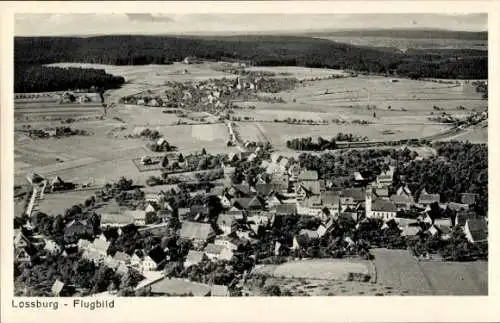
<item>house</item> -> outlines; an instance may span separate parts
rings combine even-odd
[[[228,235],[236,231],[238,227],[238,224],[235,216],[231,214],[219,214],[219,215],[216,222],[218,227],[222,230],[224,235]]]
[[[298,179],[298,178],[302,171],[302,169],[299,164],[295,163],[291,165],[290,165],[288,169],[288,175],[290,176],[290,180],[293,181],[299,180]]]
[[[88,249],[83,252],[82,257],[83,258],[92,262],[97,265],[106,259],[106,255],[104,255],[101,253],[95,250],[91,249]]]
[[[471,211],[467,211],[463,210],[465,211],[458,211],[455,217],[454,221],[454,225],[462,227],[465,226],[467,220],[470,219],[474,219],[478,218],[478,217],[475,212]]]
[[[413,237],[417,236],[420,231],[421,231],[421,227],[419,226],[413,226],[409,225],[407,226],[400,226],[401,232],[402,230],[401,235],[405,237]]]
[[[269,183],[265,183],[263,184],[256,184],[255,186],[255,190],[260,197],[266,198],[275,192],[275,185]]]
[[[484,218],[477,218],[475,219],[467,219],[465,224],[463,230],[467,238],[471,243],[484,242],[488,240],[488,229],[487,224]]]
[[[218,238],[214,240],[214,244],[224,246],[224,247],[233,251],[239,250],[238,249],[241,244],[241,241],[238,239],[236,238],[224,237],[222,238]]]
[[[210,286],[210,296],[215,297],[226,297],[230,296],[229,288],[227,286],[223,285],[215,285],[215,284]]]
[[[157,246],[153,248],[147,253],[147,257],[143,258],[142,264],[143,270],[155,270],[162,265],[167,261],[168,261],[168,254],[159,246]]]
[[[88,240],[84,239],[79,239],[77,243],[78,250],[80,250],[80,251],[88,249],[88,248],[91,244],[92,243]]]
[[[287,203],[285,204],[280,204],[275,207],[275,215],[277,216],[296,215],[297,215],[297,204],[295,203]]]
[[[208,259],[213,260],[226,260],[228,261],[232,259],[233,255],[234,255],[232,250],[227,248],[223,245],[217,244],[209,244],[204,248],[204,252]]]
[[[423,206],[427,206],[431,204],[436,202],[439,203],[440,199],[440,195],[438,194],[428,194],[424,187],[424,189],[421,191],[418,203]]]
[[[95,239],[92,243],[88,248],[88,250],[92,250],[98,252],[98,253],[103,255],[106,256],[111,243],[105,240],[101,239]]]
[[[241,210],[254,211],[263,210],[265,204],[263,200],[259,196],[255,196],[251,198],[237,198],[233,200],[233,206]]]
[[[461,196],[461,203],[469,205],[471,205],[475,204],[476,199],[477,195],[472,193],[462,193]]]
[[[298,175],[297,180],[297,181],[302,182],[312,181],[316,181],[319,179],[318,172],[313,170],[304,170]]]
[[[14,251],[14,258],[16,262],[21,263],[30,263],[33,259],[35,255],[35,251],[33,248],[29,247],[24,247],[20,248],[16,248]]]
[[[190,215],[196,218],[201,218],[205,217],[209,215],[209,211],[208,208],[203,205],[201,205],[195,204],[197,205],[192,205],[190,208]]]
[[[113,257],[114,260],[120,263],[127,265],[131,263],[131,256],[123,252],[117,251]]]
[[[364,182],[365,180],[365,179],[359,171],[357,171],[353,173],[354,180],[358,182]]]
[[[145,209],[144,212],[147,213],[156,213],[157,211],[157,206],[152,203],[148,203],[148,204]]]
[[[202,223],[186,221],[182,223],[180,234],[179,234],[181,239],[191,240],[194,245],[200,246],[211,240],[215,237],[215,233],[211,225],[207,223]]]
[[[228,189],[228,194],[233,197],[249,197],[255,195],[255,193],[250,186],[251,185],[245,184],[234,184]]]
[[[107,213],[101,213],[101,219],[100,224],[101,228],[112,227],[120,227],[129,225],[133,223],[134,223],[134,219],[129,215],[118,213],[109,213],[105,212]]]
[[[64,230],[64,236],[65,240],[69,240],[74,238],[75,237],[88,236],[92,236],[93,234],[93,229],[88,223],[86,220],[74,220],[69,223],[66,226]]]
[[[341,195],[340,196],[342,205],[348,205],[346,206],[356,207],[357,205],[365,200],[365,192],[363,188],[348,188],[341,191]]]
[[[389,170],[385,171],[384,171],[379,175],[376,178],[376,182],[378,186],[388,186],[392,185],[394,173],[395,168],[391,166],[390,165]]]
[[[408,185],[402,185],[397,189],[396,194],[398,196],[405,196],[412,197],[412,193]]]
[[[448,240],[451,236],[451,231],[449,227],[437,225],[433,224],[427,231],[427,232],[434,236],[438,235],[441,240]]]
[[[14,232],[14,247],[19,248],[25,248],[29,246],[31,244],[28,238],[24,235],[20,229],[15,229]]]
[[[310,230],[306,229],[301,229],[299,233],[299,236],[304,236],[308,238],[309,239],[318,239],[319,237],[319,235],[317,231]]]
[[[321,192],[321,197],[322,205],[323,207],[328,209],[329,210],[331,215],[336,216],[342,210],[338,209],[342,206],[340,206],[341,202],[340,194],[337,192],[331,191]]]
[[[312,181],[300,182],[296,190],[297,196],[297,200],[302,200],[307,197],[309,196],[316,195],[320,195],[322,190],[321,191],[321,186],[320,181],[314,181],[310,180]]]
[[[365,206],[367,217],[377,218],[382,219],[386,221],[396,218],[397,213],[397,209],[395,205],[390,201],[382,199],[375,199],[372,204],[370,201],[365,202]]]
[[[389,198],[389,192],[388,187],[384,186],[380,187],[375,187],[373,190],[374,194],[379,198],[381,198],[385,199]]]
[[[320,225],[317,229],[316,231],[319,237],[321,237],[325,235],[327,231],[327,227],[324,225]]]
[[[44,250],[51,254],[58,254],[61,252],[61,248],[55,241],[51,240],[45,240],[44,243]]]
[[[401,194],[403,195],[396,194],[395,195],[391,195],[389,198],[391,202],[393,202],[397,209],[400,210],[409,210],[411,206],[415,204],[414,201],[413,197],[411,195]]]
[[[276,207],[278,205],[282,204],[284,199],[284,197],[280,194],[275,192],[266,198],[266,206],[271,209]]]
[[[150,287],[151,293],[155,295],[182,296],[190,295],[198,297],[210,296],[211,292],[211,286],[183,279],[177,278],[169,278],[165,277],[165,278],[153,282],[152,284],[143,287]]]
[[[451,218],[436,218],[433,220],[433,224],[444,227],[451,228],[452,226],[452,222]]]
[[[57,279],[54,283],[51,288],[52,295],[56,297],[58,297],[71,296],[75,289]]]
[[[446,204],[446,207],[456,212],[461,211],[465,211],[469,210],[469,204],[458,203],[454,202],[450,202]]]
[[[129,217],[133,219],[133,223],[138,226],[143,226],[145,225],[146,213],[144,210],[125,210],[123,213],[123,215]]]
[[[188,255],[187,253],[186,259],[184,263],[184,268],[188,268],[194,265],[196,265],[203,261],[203,260],[207,258],[206,254],[203,252],[193,250],[189,250]]]
[[[234,217],[236,221],[240,221],[244,219],[243,211],[235,207],[231,207],[230,209],[225,212],[225,213]]]
[[[116,271],[116,270],[120,264],[119,262],[114,259],[113,258],[113,257],[108,256],[103,260],[103,264],[107,267],[111,269]]]

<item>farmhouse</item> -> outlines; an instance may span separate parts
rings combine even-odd
[[[215,237],[215,233],[210,224],[206,223],[202,223],[186,221],[182,223],[182,226],[180,232],[180,238],[193,241],[192,242],[196,245],[200,246],[211,240]]]
[[[430,194],[424,189],[423,189],[420,194],[419,200],[418,203],[423,206],[425,207],[428,206],[433,203],[439,203],[440,199],[440,195],[438,194]]]
[[[217,226],[222,230],[224,235],[228,235],[236,231],[238,227],[238,222],[237,224],[236,216],[231,214],[220,214],[217,219]]]
[[[188,255],[187,253],[186,259],[184,263],[184,268],[188,268],[194,265],[196,265],[203,261],[203,260],[207,258],[207,255],[203,252],[198,251],[194,250],[189,250]]]
[[[465,224],[463,228],[465,234],[467,238],[471,243],[484,242],[488,240],[488,231],[487,224],[485,220],[481,218],[477,218],[475,219],[468,219]]]

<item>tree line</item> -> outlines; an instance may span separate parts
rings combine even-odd
[[[364,72],[395,74],[417,78],[430,77],[472,79],[487,79],[487,51],[436,50],[424,57],[419,51],[403,53],[333,42],[329,40],[306,37],[282,36],[242,36],[202,38],[198,37],[146,36],[133,36],[104,36],[83,38],[61,37],[16,37],[14,43],[15,66],[20,66],[45,64],[64,61],[121,65],[166,64],[192,56],[210,60],[233,60],[244,61],[257,66],[298,66],[352,70]]]
[[[77,68],[65,68],[41,66],[16,65],[14,71],[14,92],[19,93],[58,91],[62,91],[78,89],[88,89],[92,87],[97,87],[106,89],[117,88],[121,86],[126,80],[120,76],[114,76],[106,73],[101,69]]]

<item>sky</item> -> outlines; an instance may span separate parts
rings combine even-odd
[[[358,29],[367,28],[434,28],[465,31],[487,31],[487,14],[461,14],[457,15],[445,14],[286,14],[159,14],[131,13],[129,14],[15,14],[15,36],[22,36],[100,35],[115,34],[215,34],[238,33],[291,32],[314,30]]]

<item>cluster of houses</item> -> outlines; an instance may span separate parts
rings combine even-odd
[[[321,224],[314,230],[301,230],[293,240],[293,246],[282,246],[276,242],[275,254],[279,255],[282,247],[300,248],[301,236],[311,239],[318,239],[331,230],[338,218],[346,216],[359,224],[366,218],[382,219],[384,223],[395,220],[401,230],[401,235],[408,237],[416,236],[422,229],[422,223],[428,223],[427,232],[444,240],[449,239],[454,226],[462,228],[468,240],[473,243],[487,241],[487,221],[485,217],[476,215],[471,208],[475,203],[476,195],[463,193],[460,202],[441,203],[439,193],[428,193],[424,188],[416,197],[406,184],[392,189],[394,168],[390,167],[371,181],[358,172],[353,173],[353,179],[357,186],[345,188],[335,188],[331,182],[320,179],[317,171],[304,169],[299,164],[273,152],[270,159],[261,163],[264,173],[257,175],[255,184],[242,183],[236,184],[229,182],[213,187],[207,194],[217,197],[223,209],[214,222],[210,217],[208,204],[195,204],[187,208],[174,209],[167,201],[167,194],[162,192],[145,195],[145,206],[134,210],[121,210],[117,207],[99,211],[101,228],[117,227],[119,235],[122,227],[133,224],[139,227],[139,232],[148,232],[154,236],[162,237],[172,234],[170,224],[176,212],[181,223],[177,235],[179,239],[191,241],[192,249],[188,252],[183,265],[188,268],[205,260],[222,260],[231,261],[241,246],[258,243],[263,234],[281,217],[302,215],[319,218]],[[117,251],[113,256],[108,255],[110,243],[103,234],[93,240],[80,239],[76,244],[83,257],[97,264],[103,264],[122,274],[133,268],[147,276],[163,266],[170,258],[168,248],[154,247],[150,250],[135,250],[132,255]],[[70,240],[75,235],[93,237],[92,226],[87,220],[75,220],[65,225],[64,236]],[[30,261],[32,250],[30,244],[20,232],[15,232],[16,261]],[[161,277],[140,287],[149,286],[160,294],[162,289],[174,284],[200,287],[195,283]],[[431,218],[431,207],[436,205],[443,209],[448,208],[456,212],[456,218]],[[420,211],[418,218],[406,218],[397,216],[411,209]],[[44,241],[45,248],[56,254],[60,249],[54,242]],[[146,224],[147,214],[155,214],[158,221],[153,224]],[[48,181],[35,174],[30,179],[35,183]],[[205,285],[200,293],[211,293],[211,286]],[[250,156],[242,152],[242,159]],[[55,180],[53,186],[60,181]]]

